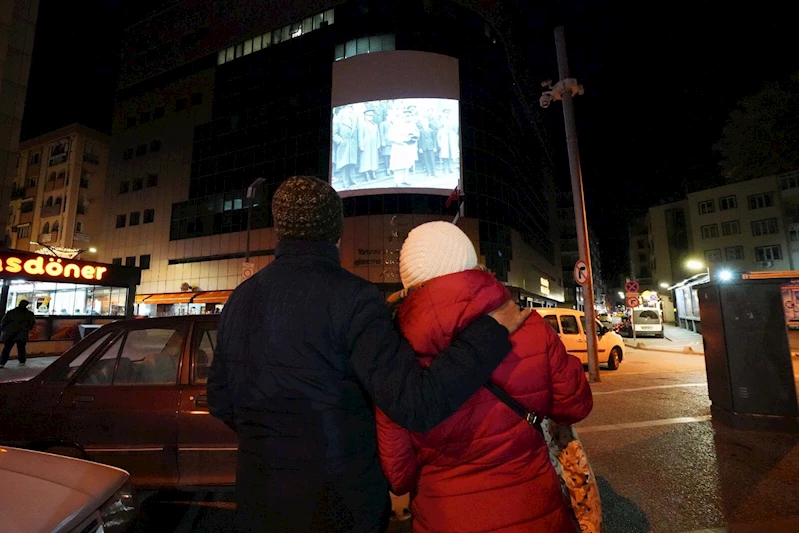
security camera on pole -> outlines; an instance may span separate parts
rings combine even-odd
[[[575,279],[584,287],[583,291],[586,325],[596,324],[594,301],[594,292],[583,190],[573,99],[574,96],[583,94],[583,87],[579,85],[575,78],[570,78],[565,40],[564,28],[560,26],[555,29],[556,51],[560,81],[553,86],[550,80],[541,85],[549,90],[544,92],[540,99],[540,107],[547,108],[552,100],[562,100],[563,109],[577,231],[577,241],[580,260],[575,268]],[[588,326],[585,332],[587,342],[589,377],[591,382],[600,382],[597,348],[598,341],[596,328]]]

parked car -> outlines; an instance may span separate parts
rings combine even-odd
[[[39,452],[9,447],[0,447],[0,487],[4,488],[0,502],[0,529],[5,533],[120,533],[127,530],[136,514],[138,509],[128,473],[120,469],[87,461]]]
[[[580,359],[584,365],[588,364],[586,332],[586,320],[583,312],[569,309],[551,308],[536,308],[537,312],[552,326],[559,335],[565,346],[568,353]],[[617,370],[624,357],[624,344],[622,338],[597,321],[596,328],[598,339],[597,349],[599,362],[607,364],[608,369]]]
[[[236,434],[219,420],[209,415],[206,392],[207,377],[215,346],[219,315],[191,315],[187,316],[119,321],[104,326],[86,337],[39,374],[28,381],[0,384],[0,444],[38,450],[87,459],[127,470],[137,487],[157,488],[174,487],[217,487],[234,485],[237,444]]]
[[[664,338],[664,327],[662,313],[659,309],[632,309],[632,321],[636,336],[651,335],[660,338]]]

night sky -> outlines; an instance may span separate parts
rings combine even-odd
[[[670,198],[679,199],[685,192],[719,184],[718,158],[712,149],[731,110],[742,97],[758,91],[766,81],[783,79],[799,69],[799,48],[795,36],[795,18],[776,2],[763,9],[734,8],[727,2],[671,2],[658,9],[652,3],[605,0],[576,0],[561,2],[558,16],[546,3],[527,4],[530,62],[541,72],[540,79],[558,79],[552,28],[557,19],[565,24],[572,74],[585,88],[585,95],[576,97],[578,129],[589,221],[599,239],[605,279],[627,272],[627,222],[631,216],[643,214],[648,207]],[[82,0],[78,2],[41,1],[23,129],[23,140],[77,121],[105,132],[109,132],[123,18],[119,0]],[[569,183],[561,105],[558,101],[543,111],[558,165],[558,186],[567,190]]]

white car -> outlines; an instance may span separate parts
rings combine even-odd
[[[130,525],[138,510],[130,482],[130,475],[124,470],[88,461],[40,452],[0,446],[0,530],[4,533],[117,533],[125,531]]]
[[[563,342],[568,353],[580,359],[584,366],[588,364],[585,314],[581,311],[557,308],[536,308],[537,312],[553,327]],[[607,364],[608,369],[617,370],[624,357],[624,344],[621,336],[611,331],[605,326],[598,322],[596,324],[598,339],[597,349],[599,362]]]

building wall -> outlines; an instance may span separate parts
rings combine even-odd
[[[659,288],[663,282],[670,286],[686,278],[689,274],[685,269],[685,262],[690,258],[692,237],[690,217],[687,200],[651,207],[648,216],[650,228],[650,247],[652,254],[652,273],[653,281]],[[685,228],[675,227],[674,219],[681,216],[685,219]]]
[[[631,274],[632,279],[639,282],[641,292],[648,290],[654,290],[652,274],[652,252],[650,246],[650,241],[649,220],[647,216],[632,220],[629,228],[630,236],[630,247],[629,252],[630,256]]]
[[[11,247],[22,250],[35,250],[40,247],[30,241],[66,248],[83,249],[98,245],[100,241],[105,184],[108,161],[108,136],[77,123],[20,143],[20,159],[15,178],[9,182],[12,190],[11,210],[5,232]],[[66,151],[51,158],[51,151],[56,146],[64,146]],[[22,206],[32,202],[33,210],[29,213],[22,213]],[[25,222],[30,224],[29,234],[24,228]],[[58,231],[52,231],[54,224],[58,224]],[[60,209],[57,205],[56,198],[60,199]]]
[[[4,0],[0,5],[0,221],[7,220],[11,186],[11,181],[17,177],[18,146],[22,119],[27,90],[39,0]]]
[[[688,195],[688,209],[690,214],[693,250],[696,259],[703,261],[712,268],[723,266],[738,271],[787,270],[791,269],[790,252],[782,209],[779,182],[775,175],[713,188]],[[754,235],[753,222],[772,220],[776,232],[763,235]],[[758,258],[756,251],[758,247],[775,247],[779,252],[779,258]],[[737,222],[740,233],[724,236],[722,223]],[[770,205],[749,205],[753,198],[761,198],[766,194],[770,199]],[[737,248],[743,252],[743,259],[734,259],[732,249]],[[727,198],[734,198],[734,207],[729,206]]]

